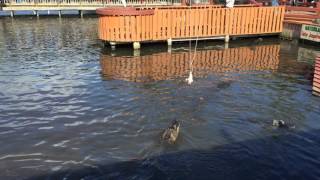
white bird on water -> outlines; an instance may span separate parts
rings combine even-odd
[[[193,75],[191,70],[189,73],[189,75],[187,79],[186,77],[186,81],[190,86],[193,82]]]

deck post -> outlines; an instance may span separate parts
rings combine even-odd
[[[136,56],[140,56],[140,49],[135,49],[133,52],[133,56],[138,57]]]
[[[60,19],[61,17],[61,10],[58,11],[59,17]]]
[[[227,49],[229,48],[229,43],[225,43],[225,44],[224,48]]]
[[[230,39],[230,37],[231,36],[227,35],[225,37],[225,43],[229,43]]]
[[[48,15],[50,15],[50,10],[47,11]]]
[[[10,11],[10,15],[13,19],[14,15],[14,11]]]
[[[110,42],[111,48],[113,50],[117,49],[116,48],[116,43],[114,42]]]
[[[134,42],[133,45],[133,49],[140,49],[141,45],[140,47],[140,42]]]
[[[83,17],[83,11],[81,10],[79,10],[79,14],[82,19]]]
[[[33,11],[33,15],[36,15],[36,11],[34,9]]]
[[[168,46],[172,46],[172,39],[171,38],[167,40],[167,42]]]
[[[36,16],[39,17],[39,12],[40,11],[36,10]]]

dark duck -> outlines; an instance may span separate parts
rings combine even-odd
[[[174,144],[176,141],[178,137],[180,128],[180,122],[176,120],[174,120],[169,127],[164,130],[161,136],[161,141],[164,142],[168,143],[169,144]]]
[[[285,121],[281,120],[273,120],[273,124],[271,124],[275,127],[280,128],[295,128],[295,125],[286,123]]]

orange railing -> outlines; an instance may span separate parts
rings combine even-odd
[[[190,68],[190,56],[189,52],[176,52],[170,53],[166,52],[156,53],[156,54],[132,57],[124,56],[119,57],[108,55],[102,55],[100,61],[102,72],[102,74],[108,78],[139,82],[165,80],[184,77],[188,76]],[[195,77],[203,77],[211,73],[240,72],[263,71],[273,71],[278,70],[280,45],[276,44],[274,45],[265,45],[250,47],[231,48],[222,50],[200,50],[195,53],[197,54],[192,53],[191,56],[195,58],[192,64],[193,72]]]
[[[315,20],[320,18],[320,7],[312,8],[306,7],[302,7],[286,6],[286,10],[285,17],[284,21],[287,23],[298,24],[313,24]]]
[[[284,16],[285,6],[271,7],[247,7],[225,8],[218,6],[211,5],[209,6],[158,8],[154,8],[154,14],[150,15],[100,15],[99,20],[99,38],[106,41],[123,42],[155,41],[160,40],[174,39],[195,38],[197,37],[202,38],[219,36],[232,35],[266,34],[271,33],[280,33],[282,30],[282,24]]]
[[[320,56],[316,58],[315,65],[314,75],[313,84],[313,88],[314,94],[320,96]]]

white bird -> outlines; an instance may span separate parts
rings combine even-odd
[[[189,76],[190,77],[186,78],[186,81],[190,86],[193,82],[193,76],[192,71],[189,72]]]
[[[121,0],[121,1],[124,6],[125,8],[126,6],[126,0]]]

